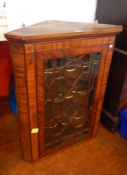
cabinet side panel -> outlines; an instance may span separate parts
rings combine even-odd
[[[100,96],[102,81],[103,77],[103,73],[105,65],[105,61],[106,53],[107,50],[106,47],[102,49],[101,56],[100,68],[99,69],[97,83],[95,92],[94,101],[93,110],[91,116],[91,122],[90,120],[91,124],[91,127],[89,131],[90,132],[90,136],[93,136],[93,127],[94,129],[95,125],[98,125],[94,122],[97,120],[97,116],[96,114],[98,106]]]
[[[22,53],[15,52],[11,51],[11,55],[13,60],[13,66],[15,81],[16,92],[17,100],[18,109],[19,121],[20,138],[21,142],[22,154],[23,159],[27,160],[31,160],[31,143],[30,134],[29,117],[28,99],[27,93],[26,78],[25,66],[24,59],[24,54]]]
[[[37,54],[37,90],[38,106],[38,124],[39,130],[38,137],[39,141],[38,139],[39,145],[39,155],[40,157],[44,155],[43,154],[45,153],[45,140],[44,125],[44,84],[43,69],[44,69],[43,67],[43,63],[42,54]]]
[[[97,90],[98,92],[100,91],[99,95],[99,99],[98,104],[96,110],[96,114],[95,112],[96,118],[94,119],[93,120],[94,125],[93,123],[92,134],[93,136],[96,135],[98,125],[100,118],[100,116],[102,108],[104,98],[107,82],[109,71],[111,63],[113,50],[114,40],[115,42],[115,37],[111,37],[110,39],[109,37],[109,43],[113,43],[106,46],[104,46],[103,52],[102,56],[103,54],[103,58],[101,58],[105,60],[104,64],[100,69],[100,74],[102,74],[103,75],[101,81],[100,79],[98,80],[100,83],[101,84],[97,86]],[[103,71],[101,71],[101,70],[103,66]]]
[[[28,100],[29,107],[29,111],[30,125],[31,141],[32,156],[32,160],[37,160],[38,158],[38,134],[39,130],[38,130],[37,113],[37,97],[36,80],[36,58],[34,52],[32,53],[26,53],[25,55],[26,71],[27,80],[28,92],[28,96],[29,102]]]

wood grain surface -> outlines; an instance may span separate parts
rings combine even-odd
[[[96,135],[105,92],[107,81],[112,55],[116,34],[122,30],[121,26],[115,26],[95,24],[90,24],[74,23],[55,21],[48,21],[43,23],[37,24],[30,27],[17,30],[6,34],[6,36],[9,40],[14,71],[16,92],[19,116],[20,134],[21,145],[22,151],[22,155],[25,160],[29,160],[33,161],[38,159],[42,156],[46,155],[46,149],[45,142],[46,144],[45,123],[45,95],[46,93],[44,87],[44,70],[45,72],[44,63],[47,60],[53,60],[59,58],[68,57],[68,58],[79,55],[90,55],[94,53],[100,53],[101,56],[99,69],[96,83],[93,103],[93,107],[90,113],[90,126],[89,131],[87,136],[92,137]],[[38,132],[32,132],[33,130]]]

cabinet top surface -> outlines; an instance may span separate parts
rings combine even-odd
[[[72,22],[60,21],[56,21],[52,20],[50,21],[46,21],[32,25],[28,27],[26,27],[9,32],[5,34],[5,37],[10,40],[18,40],[24,42],[29,42],[32,40],[37,40],[50,39],[66,37],[77,37],[75,36],[84,37],[94,36],[103,35],[116,34],[122,31],[122,26],[118,25],[110,25],[104,24],[88,23]]]

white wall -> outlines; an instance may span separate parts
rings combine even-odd
[[[58,20],[74,21],[85,22],[93,22],[95,14],[96,6],[96,0],[5,0],[7,5],[7,9],[8,21],[9,30],[12,30],[21,27],[22,23],[24,23],[27,25],[33,24],[39,22],[46,20],[53,20],[51,19]]]

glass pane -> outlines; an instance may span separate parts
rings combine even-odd
[[[90,120],[89,111],[93,105],[94,95],[97,77],[99,67],[100,59],[100,53],[94,53],[90,55],[84,55],[67,57],[44,60],[44,74],[45,96],[45,120],[46,142],[46,150],[52,149],[56,149],[73,141],[87,136],[89,128],[89,118]]]
[[[100,63],[100,59],[101,57],[100,53],[94,53],[90,56],[92,57],[92,62],[90,72],[89,74],[90,76],[91,81],[90,79],[89,95],[89,106],[90,108],[94,105],[93,104],[94,97],[96,84],[97,82],[97,77]]]

